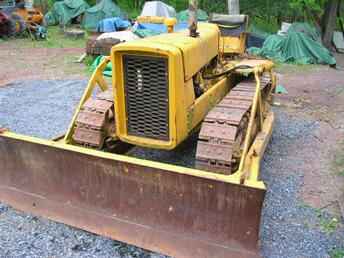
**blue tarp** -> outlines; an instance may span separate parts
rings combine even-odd
[[[129,21],[123,19],[118,17],[114,17],[112,18],[107,18],[100,21],[97,26],[97,31],[100,32],[115,32],[115,31],[127,29],[131,25]]]
[[[144,23],[140,23],[134,28],[133,32],[140,37],[145,37],[152,36],[164,33],[167,33],[167,29],[166,25],[162,24]],[[188,24],[186,23],[177,23],[174,27],[174,31],[178,31],[183,30],[188,28]]]
[[[146,29],[154,31],[158,33],[167,33],[167,26],[163,24],[144,23],[143,23],[139,23],[137,29]],[[188,27],[188,23],[177,23],[174,27],[174,31],[178,31],[189,28]]]

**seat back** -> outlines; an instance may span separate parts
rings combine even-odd
[[[210,22],[217,24],[219,28],[221,33],[220,46],[222,49],[224,54],[241,54],[245,53],[247,36],[246,32],[248,27],[248,15],[231,15],[219,14],[213,13],[210,17]]]

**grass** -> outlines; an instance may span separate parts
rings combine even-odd
[[[308,204],[303,201],[299,201],[299,202],[298,206],[302,208],[311,209],[315,214],[317,219],[313,221],[308,221],[308,220],[304,222],[305,227],[310,228],[315,228],[320,229],[322,233],[330,234],[334,233],[341,224],[340,220],[336,217],[329,214],[321,208],[315,208],[312,206]]]
[[[327,219],[323,218],[320,218],[320,227],[322,231],[328,234],[330,234],[336,231],[337,227],[339,223],[338,219],[336,218]]]
[[[333,258],[344,258],[344,249],[335,249],[330,252],[330,257]]]
[[[316,209],[317,216],[319,220],[319,226],[321,231],[327,234],[330,234],[336,231],[340,223],[338,219],[335,217],[329,217],[324,214],[321,209]]]
[[[32,40],[30,36],[23,37],[21,38],[9,39],[3,40],[3,42],[7,42],[14,41],[14,39],[19,47],[28,48],[85,48],[86,35],[84,39],[73,39],[65,37],[58,26],[49,26],[48,29],[47,39],[46,40],[42,40],[36,41],[37,40]]]
[[[300,201],[299,206],[304,208],[313,210],[314,211],[317,218],[316,222],[311,223],[307,221],[304,222],[305,227],[310,228],[320,228],[321,232],[328,234],[331,234],[335,232],[340,225],[340,221],[337,217],[330,216],[320,208],[315,208],[312,206],[308,204],[303,201]]]

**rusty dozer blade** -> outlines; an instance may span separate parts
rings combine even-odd
[[[244,185],[228,176],[155,162],[68,145],[63,143],[45,140],[19,135],[9,132],[3,132],[0,136],[0,201],[9,204],[15,208],[121,241],[147,249],[176,257],[186,258],[197,257],[207,258],[250,257],[260,257],[257,244],[262,206],[265,194],[265,188]]]

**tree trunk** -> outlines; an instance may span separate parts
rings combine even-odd
[[[240,14],[240,9],[239,0],[228,0],[228,13],[231,15],[236,15]]]
[[[337,11],[339,6],[340,0],[328,0],[325,7],[325,12],[322,19],[322,37],[323,43],[327,48],[332,49],[332,40],[334,31],[336,27],[336,23]]]
[[[344,39],[344,26],[342,16],[341,18],[343,0],[339,0],[338,8],[337,13],[337,17],[339,20],[340,28],[342,32],[343,36]]]

